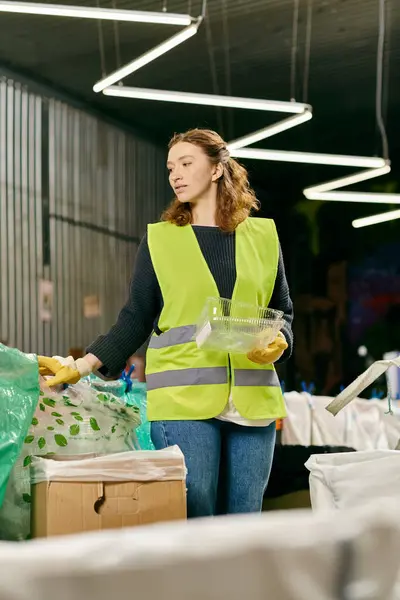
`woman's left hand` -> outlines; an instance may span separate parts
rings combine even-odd
[[[253,362],[261,365],[272,364],[276,362],[282,356],[284,352],[288,347],[288,345],[283,334],[279,332],[276,338],[265,348],[256,348],[247,354],[247,358]]]

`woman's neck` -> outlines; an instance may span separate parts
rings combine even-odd
[[[216,197],[211,196],[200,200],[193,206],[192,211],[192,225],[209,226],[216,227],[216,210],[217,204]]]

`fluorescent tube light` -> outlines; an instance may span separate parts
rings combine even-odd
[[[355,228],[359,228],[367,226],[381,223],[400,218],[400,210],[391,211],[374,215],[367,217],[357,219],[352,222],[352,226]]]
[[[390,172],[391,170],[390,164],[385,164],[385,166],[364,171],[340,178],[328,181],[328,182],[304,189],[303,192],[307,199],[313,199],[314,194],[324,192],[330,191],[374,178],[384,175]]]
[[[165,12],[160,12],[129,10],[115,9],[84,6],[69,6],[53,4],[49,4],[1,0],[0,3],[0,12],[49,16],[69,17],[106,20],[146,23],[186,26],[192,22],[191,16],[186,14],[177,14]]]
[[[303,190],[305,197],[310,200],[368,203],[372,203],[383,204],[387,203],[392,204],[400,204],[400,194],[379,193],[371,192],[361,192],[339,191],[340,188],[387,174],[391,169],[390,164],[384,161],[385,165],[383,167],[375,168],[337,179],[315,186]]]
[[[197,33],[200,21],[191,25],[160,44],[109,75],[94,85],[93,90],[98,93],[121,80],[159,57],[187,40]],[[120,90],[120,85],[116,87]]]
[[[365,171],[333,180],[305,189],[303,194],[310,200],[324,200],[381,203],[400,203],[400,194],[382,194],[334,191],[340,188],[390,173],[390,164],[383,158],[373,157],[342,155],[249,148],[250,145],[294,127],[313,118],[311,105],[303,103],[276,101],[259,99],[184,92],[113,85],[129,74],[147,64],[182,41],[169,45],[172,40],[176,40],[179,34],[140,57],[95,85],[93,89],[97,92],[102,91],[104,95],[114,97],[230,108],[288,113],[295,115],[256,131],[228,143],[228,148],[232,156],[237,158],[288,162],[364,168]],[[192,26],[180,33],[191,30]]]
[[[243,148],[231,151],[232,156],[244,159],[252,159],[276,161],[329,165],[363,167],[368,168],[378,168],[386,165],[385,161],[381,158],[372,157],[354,156],[339,155],[316,153],[271,150]]]
[[[160,101],[191,104],[197,105],[216,106],[228,108],[236,108],[275,112],[292,113],[304,113],[305,110],[310,110],[310,106],[304,103],[277,101],[258,99],[195,93],[182,92],[154,89],[141,88],[122,86],[112,86],[104,89],[103,93],[108,96],[120,97],[136,99]]]
[[[313,118],[311,110],[307,109],[303,113],[289,117],[277,123],[232,141],[228,143],[228,148],[230,152],[237,149],[250,145],[294,127]]]
[[[334,191],[330,192],[313,193],[308,199],[313,200],[321,200],[330,201],[349,202],[367,203],[390,204],[400,204],[400,194],[380,193],[356,192],[347,192]]]

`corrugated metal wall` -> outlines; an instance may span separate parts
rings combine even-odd
[[[45,98],[32,93],[18,82],[3,78],[0,85],[0,339],[27,352],[64,355],[71,347],[83,347],[100,333],[104,333],[114,321],[125,300],[138,243],[148,223],[157,220],[168,197],[165,172],[165,157],[162,150],[53,98]],[[42,321],[42,296],[39,289],[41,279],[53,282],[53,304],[51,321]],[[93,296],[99,298],[101,315],[95,318],[84,318],[84,297]]]

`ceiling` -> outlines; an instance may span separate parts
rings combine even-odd
[[[293,0],[208,0],[208,18],[201,26],[197,35],[125,80],[127,85],[285,100],[291,97],[291,65]],[[112,98],[94,94],[92,87],[102,74],[98,21],[76,19],[0,14],[0,62],[3,66],[42,82],[77,99],[150,136],[164,142],[173,132],[196,126],[206,126],[217,129],[229,140],[277,120],[276,115],[254,111],[232,110]],[[376,53],[378,29],[378,0],[314,0],[312,8],[312,25],[307,100],[313,105],[314,117],[312,121],[262,143],[262,147],[334,153],[372,155],[382,153],[375,122]],[[400,163],[400,0],[387,0],[387,31],[385,53],[384,111],[395,171]],[[177,27],[120,23],[116,32],[112,22],[101,22],[106,72],[114,71],[119,61],[124,64],[178,31]],[[295,181],[298,187],[346,173],[331,168],[263,163],[250,165],[259,181],[265,180],[286,187]],[[170,12],[187,12],[189,7],[193,16],[200,14],[202,0],[114,0],[117,8],[160,11],[164,3]],[[304,100],[304,85],[307,15],[307,0],[300,0],[295,96],[298,101]],[[51,0],[69,4],[95,6],[97,0]],[[99,0],[101,7],[112,7],[112,0]]]

